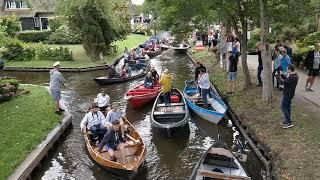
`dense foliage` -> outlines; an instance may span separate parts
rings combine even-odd
[[[82,43],[82,39],[80,35],[80,34],[75,33],[66,25],[62,25],[51,34],[50,35],[48,38],[47,42],[51,44],[80,44]]]
[[[68,17],[68,25],[74,33],[79,34],[82,39],[82,43],[87,55],[94,61],[101,60],[101,57],[107,53],[111,47],[111,43],[117,40],[122,39],[130,32],[129,18],[130,18],[128,2],[124,0],[69,0],[71,1],[59,0],[58,3],[58,13],[62,14]]]
[[[14,37],[16,33],[16,32],[20,31],[20,22],[18,18],[19,17],[13,16],[2,16],[0,19],[0,25],[3,29],[5,33],[6,32],[10,37]]]
[[[0,77],[0,102],[9,100],[13,97],[14,97],[18,89],[19,85],[19,81],[13,78],[5,77]]]
[[[49,37],[52,32],[50,30],[48,31],[24,31],[17,33],[17,38],[22,41],[27,42],[45,42],[47,41]]]

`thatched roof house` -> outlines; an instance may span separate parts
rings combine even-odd
[[[16,15],[20,18],[22,31],[23,30],[45,30],[49,29],[48,18],[48,17],[53,15],[55,4],[55,0],[0,0],[0,16]]]

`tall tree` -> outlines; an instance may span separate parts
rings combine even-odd
[[[269,22],[267,6],[267,0],[259,0],[260,8],[260,14],[261,32],[260,36],[261,40],[261,46],[262,50],[261,53],[263,65],[263,89],[262,96],[263,100],[268,101],[266,102],[271,102],[273,94],[272,76],[271,53],[269,41]]]

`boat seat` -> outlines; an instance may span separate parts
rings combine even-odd
[[[163,103],[161,104],[157,104],[157,107],[164,107],[177,106],[183,106],[186,104],[182,103],[172,103],[169,105],[167,105]]]
[[[251,178],[249,177],[241,176],[233,175],[225,174],[217,172],[203,170],[199,170],[198,173],[199,174],[202,176],[216,179],[225,179],[242,180],[251,180]]]
[[[156,116],[169,115],[183,115],[187,112],[184,111],[180,111],[182,112],[156,112],[152,113]]]

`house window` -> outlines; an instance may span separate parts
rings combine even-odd
[[[34,25],[35,27],[39,27],[39,18],[38,17],[34,17]]]
[[[41,30],[48,30],[49,29],[48,22],[48,18],[40,18],[41,20]]]
[[[6,1],[6,9],[24,9],[28,8],[27,2],[23,1],[14,1],[10,0],[12,1]]]

